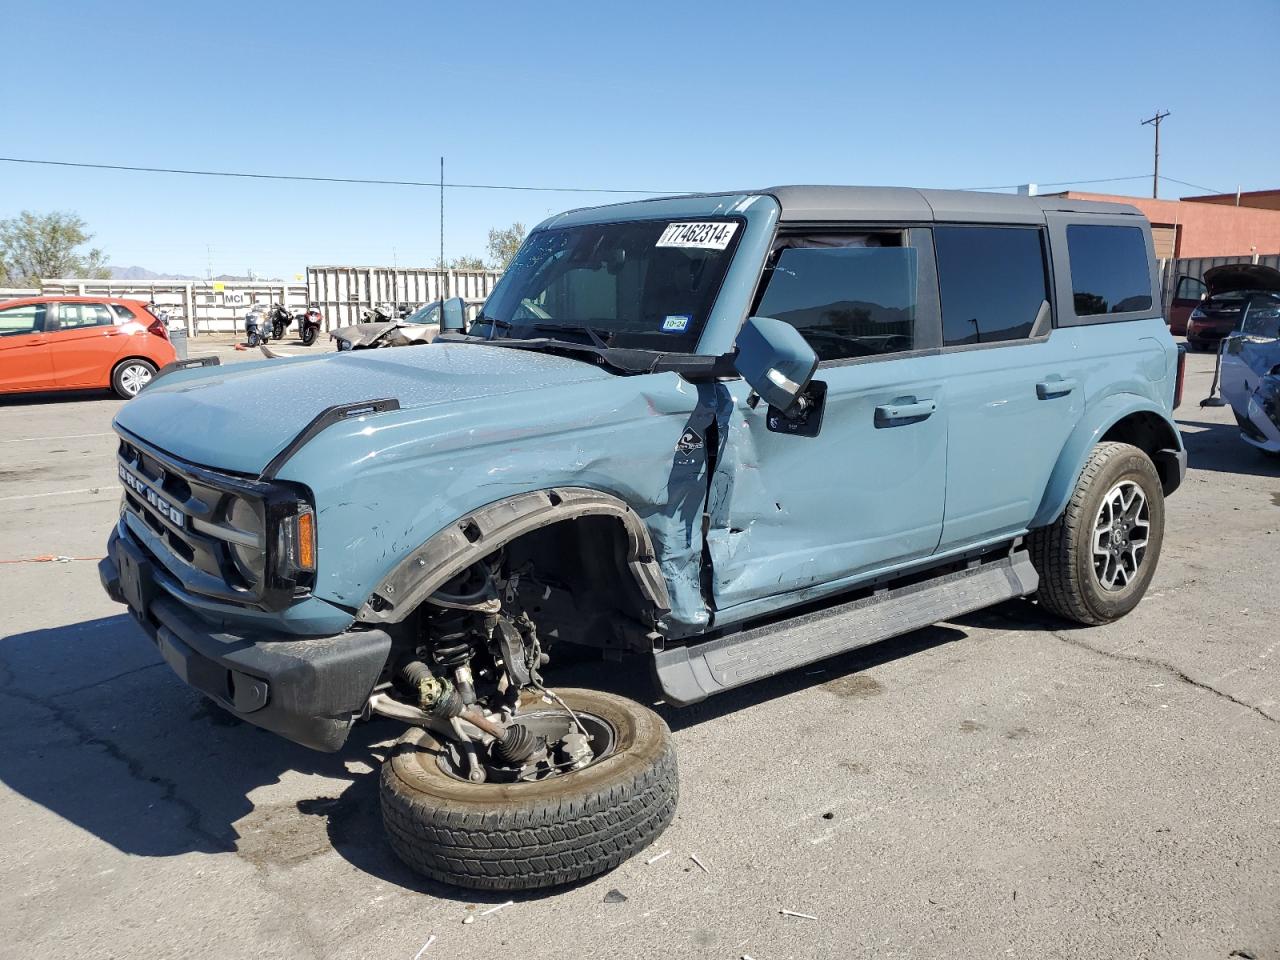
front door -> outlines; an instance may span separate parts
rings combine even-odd
[[[936,284],[927,230],[850,230],[780,236],[770,257],[754,314],[790,322],[803,334],[820,358],[807,430],[794,431],[764,404],[752,405],[745,383],[726,383],[726,405],[719,422],[723,439],[708,502],[709,585],[718,623],[727,623],[833,590],[872,573],[930,556],[936,548],[942,531],[947,454],[947,412],[936,358],[924,354],[937,345]]]
[[[54,388],[48,338],[44,331],[46,308],[44,303],[0,306],[0,392],[50,389]]]

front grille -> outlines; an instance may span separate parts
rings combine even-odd
[[[252,481],[199,468],[170,457],[127,437],[118,446],[118,467],[124,492],[122,511],[126,525],[162,566],[192,592],[237,603],[252,603],[259,599],[254,585],[245,582],[231,558],[229,543],[238,532],[226,525],[226,517],[235,499],[246,495],[245,485],[257,485]]]
[[[314,505],[309,490],[298,485],[225,473],[183,461],[120,429],[122,437],[118,453],[118,468],[125,491],[122,517],[126,528],[187,591],[222,601],[276,611],[309,595],[315,577],[310,573],[282,573],[276,555],[279,548],[273,541],[274,532],[303,505]],[[232,544],[263,550],[266,570],[261,583],[247,581],[233,558]],[[239,501],[249,502],[262,522],[262,530],[243,530],[230,523],[232,506]]]

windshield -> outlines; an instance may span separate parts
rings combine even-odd
[[[404,322],[416,324],[440,324],[440,301],[434,301],[420,307],[405,318]]]
[[[1261,339],[1280,339],[1280,296],[1272,293],[1252,294],[1247,304],[1240,325],[1240,330],[1244,335]]]
[[[722,218],[699,221],[658,220],[588,225],[538,231],[531,234],[489,298],[473,330],[494,337],[571,339],[575,342],[594,342],[595,336],[610,347],[693,352],[742,233],[742,220]]]

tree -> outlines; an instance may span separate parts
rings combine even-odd
[[[500,270],[505,270],[519,249],[526,235],[526,227],[521,223],[517,222],[505,229],[489,229],[487,248],[493,267]]]
[[[75,213],[54,211],[43,215],[24,210],[18,217],[0,221],[0,281],[6,285],[38,286],[41,278],[108,279],[110,274],[102,249],[79,250],[93,238],[87,231],[85,222]]]
[[[462,256],[454,258],[450,265],[451,269],[473,271],[482,270],[487,269],[483,259],[477,256]]]

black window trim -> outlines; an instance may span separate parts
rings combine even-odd
[[[1042,334],[1023,338],[965,344],[943,345],[938,352],[944,354],[1025,345],[1041,344],[1047,342],[1055,329],[1059,326],[1054,265],[1049,232],[1046,224],[962,221],[938,221],[931,226],[939,227],[1011,228],[1036,231],[1040,234],[1042,254],[1046,281],[1046,298],[1049,305],[1050,321],[1047,328]],[[939,314],[941,319],[941,298],[939,281]]]
[[[1148,221],[1144,218],[1122,214],[1096,214],[1049,212],[1045,215],[1048,222],[1052,255],[1056,269],[1056,293],[1060,308],[1058,326],[1071,327],[1164,318],[1158,280],[1158,262],[1155,256],[1153,239]],[[1148,266],[1148,290],[1152,301],[1149,308],[1141,310],[1081,316],[1075,313],[1073,288],[1067,240],[1067,227],[1073,225],[1130,227],[1140,229],[1145,240]]]
[[[772,239],[751,300],[748,316],[754,316],[763,296],[767,279],[767,265],[776,252],[779,239],[818,233],[828,235],[905,232],[906,245],[917,250],[916,319],[912,340],[919,342],[917,334],[922,332],[928,335],[929,344],[912,350],[873,356],[819,360],[818,370],[936,355],[940,351],[942,332],[940,302],[931,223],[874,221],[866,222],[816,221],[792,221],[778,224]]]

